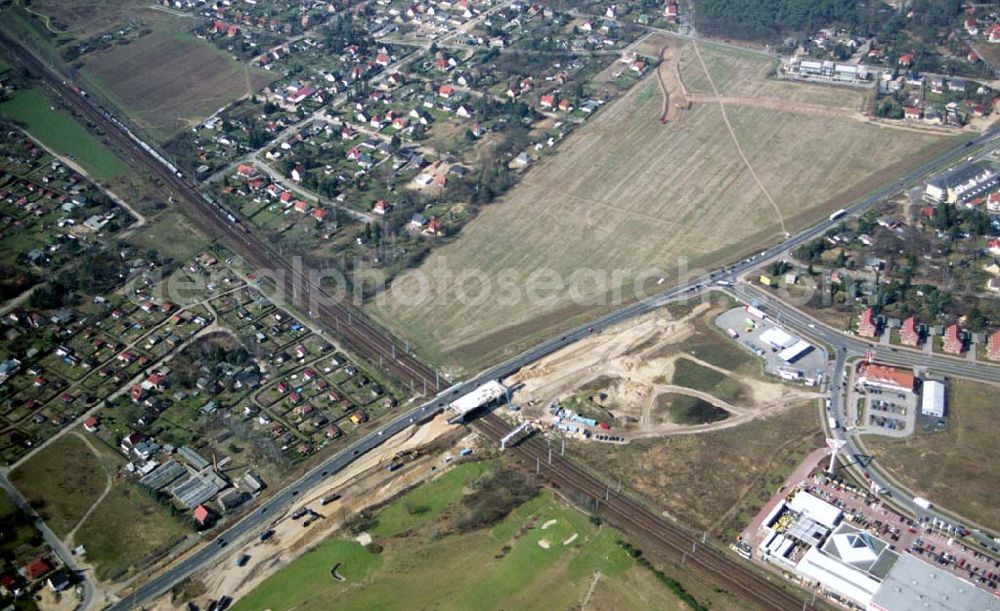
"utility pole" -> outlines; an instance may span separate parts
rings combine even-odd
[[[561,445],[560,456],[563,456],[565,453],[565,438],[561,436]]]
[[[539,460],[536,456],[536,475],[540,475],[540,458]]]
[[[552,465],[552,450],[551,445],[548,449],[548,464]]]

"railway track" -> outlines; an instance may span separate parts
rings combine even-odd
[[[322,287],[317,285],[301,267],[274,250],[243,223],[230,221],[232,212],[208,202],[193,184],[173,172],[142,147],[96,105],[76,91],[55,72],[9,36],[6,32],[0,31],[0,43],[9,48],[28,69],[42,78],[46,85],[84,119],[102,128],[106,136],[154,176],[158,177],[189,215],[200,222],[209,235],[223,240],[252,263],[274,271],[283,281],[275,287],[284,300],[298,306],[302,295],[315,296],[322,301],[309,304],[313,310],[308,314],[315,320],[336,331],[350,346],[373,363],[388,368],[404,382],[408,382],[413,390],[424,394],[440,390],[440,378],[436,373],[399,346],[387,331],[380,328],[357,310],[336,300]]]
[[[251,263],[280,272],[283,281],[275,288],[286,298],[291,294],[294,303],[300,292],[311,292],[324,298],[324,303],[316,303],[309,315],[328,329],[333,330],[352,348],[374,363],[379,363],[415,390],[438,391],[440,380],[435,372],[404,350],[400,350],[389,334],[353,308],[334,300],[321,286],[315,286],[301,267],[278,253],[246,226],[227,217],[233,213],[206,200],[194,185],[168,168],[140,145],[96,105],[79,94],[56,73],[0,29],[0,43],[9,48],[27,68],[42,78],[46,85],[80,116],[103,129],[106,136],[152,175],[160,179],[188,215],[200,222],[210,235],[226,242]],[[800,599],[710,547],[700,545],[692,535],[663,520],[635,501],[620,495],[607,495],[606,484],[565,459],[554,456],[552,464],[548,463],[548,449],[539,438],[529,438],[511,449],[521,457],[545,465],[547,475],[554,484],[596,498],[600,513],[629,531],[678,556],[686,553],[689,562],[703,572],[714,582],[760,609],[798,610],[804,607]],[[493,440],[499,440],[508,426],[495,415],[487,415],[471,425]]]
[[[741,601],[753,604],[753,609],[798,611],[807,608],[803,600],[749,568],[742,562],[730,558],[714,547],[702,544],[698,538],[653,513],[637,502],[614,492],[603,482],[566,459],[553,453],[550,462],[549,446],[538,436],[531,436],[508,449],[528,462],[537,464],[549,480],[563,489],[581,493],[595,499],[598,513],[616,525],[695,567],[715,584],[738,596]],[[496,443],[511,427],[493,413],[473,421],[472,426]]]

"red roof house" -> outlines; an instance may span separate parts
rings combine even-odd
[[[996,331],[989,336],[987,347],[987,355],[990,360],[995,360],[1000,361],[1000,331]]]
[[[956,323],[946,328],[944,335],[943,348],[946,353],[953,354],[961,354],[964,349],[964,341],[959,327]]]
[[[904,321],[900,333],[901,343],[904,345],[914,347],[918,346],[920,339],[920,334],[917,328],[915,318],[911,316]]]
[[[40,578],[53,569],[53,568],[43,556],[36,557],[36,559],[22,567],[21,572],[25,578],[33,581]]]
[[[878,325],[874,313],[873,308],[869,307],[862,314],[858,322],[858,335],[862,337],[873,338],[877,336],[878,332]]]
[[[210,511],[203,505],[198,505],[194,511],[194,518],[199,525],[204,526],[206,525],[211,515]]]
[[[863,361],[858,366],[858,377],[860,383],[875,386],[886,387],[900,390],[913,391],[915,380],[915,376],[912,370]]]

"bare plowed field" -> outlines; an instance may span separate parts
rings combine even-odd
[[[230,102],[260,89],[274,77],[262,71],[243,66],[210,44],[186,33],[171,31],[167,23],[174,18],[166,18],[156,31],[131,43],[88,57],[84,71],[90,81],[97,85],[101,92],[130,114],[140,128],[162,141],[181,129],[191,126]]]
[[[782,223],[791,233],[884,183],[949,142],[941,136],[885,128],[833,114],[857,112],[860,93],[810,86],[799,96],[795,84],[764,81],[770,60],[740,53],[730,59],[724,50],[704,48],[701,53],[721,98],[780,97],[796,104],[835,108],[831,113],[803,113],[803,105],[786,111],[769,105],[725,105],[725,121],[718,101],[694,103],[677,123],[660,124],[664,98],[653,73],[560,145],[557,155],[541,160],[503,200],[485,209],[455,242],[435,251],[420,268],[402,276],[370,311],[439,362],[469,371],[513,352],[608,307],[579,299],[620,288],[623,299],[633,294],[637,277],[676,279],[684,268],[709,268],[757,250],[782,238]],[[682,75],[691,94],[715,95],[709,79],[694,79],[697,60],[688,44],[680,57]],[[524,284],[538,269],[560,278],[540,298],[524,293]],[[574,275],[596,278],[592,283],[577,283],[577,296],[568,287]]]

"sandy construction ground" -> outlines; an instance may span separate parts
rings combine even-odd
[[[232,547],[227,555],[216,564],[195,576],[200,583],[191,589],[206,592],[191,601],[203,608],[209,599],[227,595],[236,599],[250,592],[265,579],[337,531],[346,519],[367,507],[384,502],[403,491],[444,471],[442,458],[449,450],[443,449],[422,455],[395,472],[388,472],[385,467],[396,453],[424,449],[448,435],[458,433],[462,427],[448,424],[446,415],[442,415],[425,425],[410,428],[389,440],[377,451],[369,453],[323,484],[303,494],[300,501],[273,523],[274,535],[263,543],[254,538],[242,547]],[[324,517],[307,527],[302,527],[302,520],[291,521],[289,514],[297,508],[307,506]],[[168,593],[146,608],[166,611],[178,608],[183,601],[174,601]],[[342,498],[325,506],[320,505],[321,499],[335,492],[342,494]],[[237,567],[234,560],[242,554],[250,555],[250,559],[244,567]]]
[[[618,422],[627,422],[625,428],[616,428],[613,433],[629,439],[703,432],[732,427],[823,395],[761,380],[757,377],[725,370],[681,351],[679,346],[693,333],[692,320],[706,312],[711,307],[704,303],[682,318],[676,319],[663,312],[653,313],[638,320],[604,332],[568,347],[515,374],[507,382],[524,384],[513,399],[522,406],[523,417],[547,424],[550,420],[548,407],[552,401],[561,401],[581,394],[581,390],[604,397],[601,402]],[[708,393],[667,383],[673,376],[675,362],[681,357],[729,376],[748,390],[747,396],[734,403],[724,401]],[[693,396],[728,412],[730,417],[722,421],[701,425],[684,425],[671,422],[656,414],[657,398],[667,393]]]

